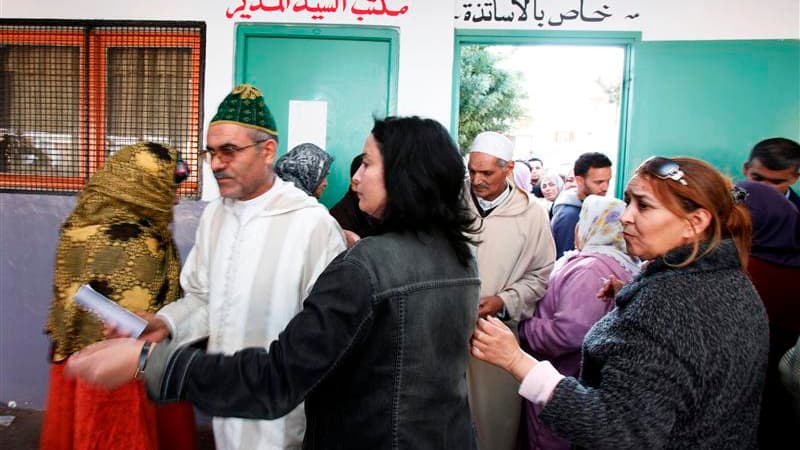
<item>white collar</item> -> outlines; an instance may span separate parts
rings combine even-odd
[[[513,191],[513,187],[507,184],[507,188],[498,197],[491,201],[487,201],[476,195],[477,202],[482,211],[488,211],[499,206],[509,199]]]

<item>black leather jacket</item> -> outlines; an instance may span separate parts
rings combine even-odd
[[[475,259],[466,267],[459,264],[447,241],[439,235],[400,235],[391,233],[364,239],[335,259],[320,276],[302,310],[268,348],[247,348],[232,356],[212,355],[191,347],[174,348],[160,344],[152,353],[145,375],[151,396],[158,401],[188,399],[208,415],[268,419],[283,416],[305,399],[307,426],[304,449],[469,449],[475,447],[468,404],[465,371],[469,349],[469,340],[478,314],[479,284]]]

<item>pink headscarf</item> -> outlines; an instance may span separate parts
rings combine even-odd
[[[530,168],[525,164],[523,162],[517,161],[514,166],[513,173],[514,182],[518,187],[526,192],[531,192],[531,182],[530,178],[531,174]]]

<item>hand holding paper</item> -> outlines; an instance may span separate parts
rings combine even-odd
[[[115,328],[130,335],[131,337],[138,338],[144,330],[147,325],[146,321],[135,314],[127,310],[94,290],[88,284],[82,286],[76,293],[73,300],[88,311],[95,314],[107,324],[114,324]]]
[[[145,340],[153,342],[159,342],[170,336],[170,330],[166,322],[161,318],[155,314],[150,312],[140,312],[135,314],[146,321],[147,325],[139,337],[140,340]],[[129,332],[119,329],[116,323],[106,323],[103,330],[103,336],[107,339],[130,337]]]

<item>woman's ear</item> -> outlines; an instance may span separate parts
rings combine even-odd
[[[687,228],[683,236],[688,239],[693,239],[704,236],[705,233],[710,224],[712,216],[710,212],[703,208],[698,208],[687,215]]]

